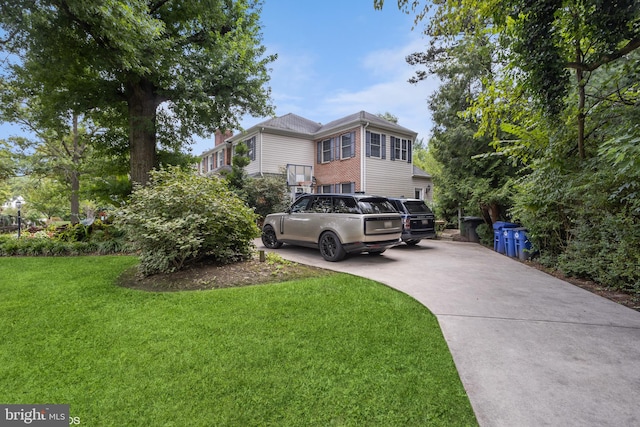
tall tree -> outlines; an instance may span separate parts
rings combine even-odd
[[[10,196],[10,189],[8,184],[8,180],[13,177],[16,171],[16,165],[13,154],[10,149],[8,142],[0,139],[0,202],[4,203]]]
[[[397,0],[398,7],[408,13],[414,13],[416,25],[427,18],[425,33],[434,38],[455,44],[458,36],[482,33],[491,34],[501,47],[506,77],[517,86],[505,85],[504,89],[486,97],[485,107],[492,110],[497,102],[504,103],[505,99],[515,100],[515,96],[525,99],[532,96],[538,110],[559,123],[568,119],[573,120],[576,134],[576,151],[580,160],[587,157],[586,140],[588,136],[587,122],[589,111],[588,88],[593,72],[628,56],[640,47],[640,2],[633,0],[604,1],[600,0],[493,0],[422,2],[418,0]],[[482,120],[496,120],[496,115],[483,114]],[[385,0],[374,0],[374,5],[380,9]],[[494,125],[505,122],[504,117],[499,117]]]
[[[26,88],[41,95],[49,111],[71,111],[78,114],[100,114],[100,122],[112,128],[127,128],[131,180],[146,184],[149,172],[156,164],[157,142],[170,146],[183,145],[194,134],[205,136],[220,128],[239,128],[239,117],[245,113],[262,116],[272,113],[269,97],[267,65],[276,58],[266,54],[261,42],[259,19],[261,2],[257,0],[106,0],[98,3],[79,0],[11,0],[0,3],[0,25],[4,38],[0,45],[10,60],[3,63],[2,91],[10,92],[15,88]],[[157,135],[162,135],[165,139],[158,142]]]

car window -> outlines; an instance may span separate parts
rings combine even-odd
[[[327,197],[320,196],[316,197],[311,206],[310,210],[313,212],[322,213],[326,213],[331,212],[331,208],[332,202],[331,197]]]
[[[359,213],[358,207],[356,201],[351,197],[335,197],[333,205],[333,212],[338,213]]]
[[[427,205],[424,202],[420,201],[406,201],[405,200],[404,205],[409,212],[409,213],[414,214],[431,213],[431,211]]]
[[[310,197],[305,197],[298,199],[291,207],[291,212],[293,213],[300,212],[304,212],[308,210],[311,199]]]
[[[401,203],[397,200],[390,200],[390,202],[393,206],[398,212],[404,212],[404,210],[402,207]]]
[[[367,198],[358,200],[358,204],[362,213],[366,214],[389,213],[397,213],[397,210],[393,206],[387,199],[377,198]]]

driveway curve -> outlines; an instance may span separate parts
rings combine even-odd
[[[640,426],[640,313],[593,294],[477,244],[438,240],[424,240],[416,247],[400,246],[387,250],[382,256],[356,255],[336,264],[324,261],[317,250],[286,245],[274,252],[289,260],[373,279],[412,296],[428,308],[437,318],[480,425],[513,427],[538,426]],[[258,240],[258,249],[265,249]]]

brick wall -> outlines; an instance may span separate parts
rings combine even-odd
[[[347,159],[336,159],[327,163],[318,163],[316,158],[314,174],[317,186],[353,182],[355,183],[355,191],[361,191],[361,157],[362,149],[361,126],[353,129],[330,135],[319,140],[314,141],[314,146],[317,147],[317,143],[323,140],[340,136],[350,132],[355,131],[355,156]]]
[[[214,147],[224,143],[224,141],[234,135],[231,131],[227,131],[224,133],[218,130],[215,133],[215,143]]]

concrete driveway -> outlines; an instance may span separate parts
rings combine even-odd
[[[289,260],[370,278],[406,293],[420,302],[436,315],[480,425],[513,427],[536,426],[640,426],[640,313],[593,294],[476,244],[439,240],[427,240],[414,247],[400,246],[388,250],[381,256],[356,255],[336,264],[324,261],[318,251],[286,245],[274,252]]]

